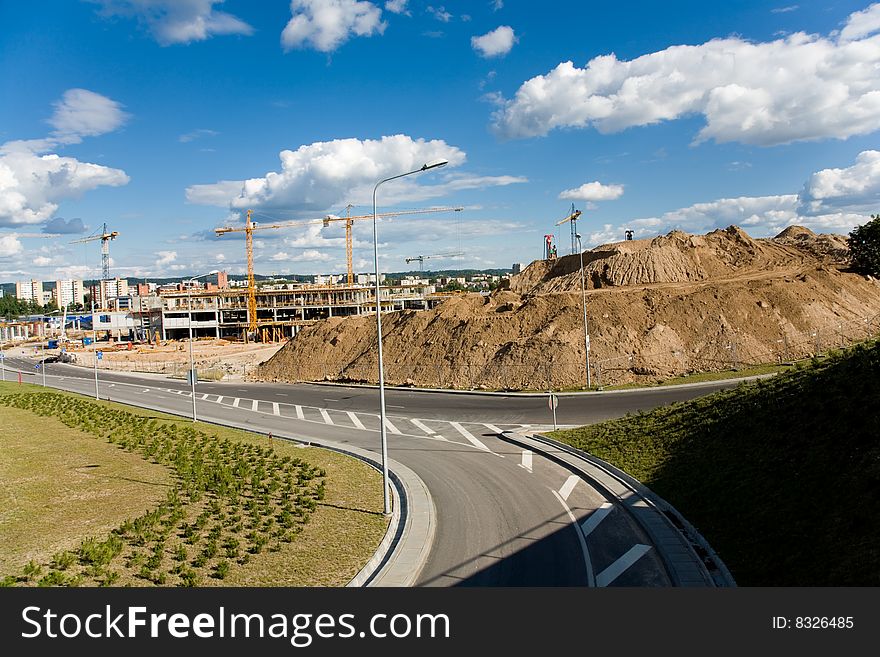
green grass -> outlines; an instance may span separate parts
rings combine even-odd
[[[627,471],[670,502],[701,531],[728,566],[740,585],[835,586],[880,586],[880,364],[880,342],[870,342],[768,379],[740,384],[737,388],[683,403],[587,427],[551,433],[553,437],[587,451]]]
[[[372,555],[385,531],[379,474],[361,462],[326,450],[307,448],[245,432],[187,422],[165,415],[31,386],[0,384],[0,414],[4,430],[0,436],[0,475],[5,493],[0,520],[0,548],[5,585],[243,585],[340,585],[346,583]]]
[[[746,367],[734,370],[698,372],[666,379],[657,380],[653,382],[637,382],[604,387],[605,390],[640,388],[656,386],[671,386],[692,383],[697,383],[749,377],[787,372],[793,369],[792,365],[766,364]]]

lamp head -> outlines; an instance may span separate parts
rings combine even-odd
[[[444,159],[437,159],[439,160],[434,160],[423,165],[420,170],[423,171],[430,169],[442,167],[448,164],[448,160]]]

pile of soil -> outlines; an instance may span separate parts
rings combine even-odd
[[[834,235],[816,235],[803,227],[791,227],[772,239],[753,239],[736,225],[704,235],[691,235],[678,231],[650,240],[634,240],[600,246],[583,254],[593,385],[658,379],[698,371],[729,369],[747,364],[790,360],[858,338],[877,328],[880,309],[880,284],[846,270],[846,238]],[[393,313],[382,317],[386,381],[391,384],[500,389],[541,389],[579,386],[585,383],[585,343],[579,254],[548,261],[536,261],[489,296],[466,294],[454,297],[432,310]],[[259,379],[279,381],[341,380],[375,382],[378,376],[375,317],[333,318],[305,329],[258,369]]]

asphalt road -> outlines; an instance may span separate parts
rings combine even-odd
[[[387,390],[389,456],[411,468],[422,478],[434,499],[437,523],[435,541],[419,581],[420,585],[531,586],[582,586],[587,585],[668,586],[669,578],[656,551],[627,513],[615,506],[587,482],[555,462],[511,445],[499,437],[500,431],[545,428],[553,422],[546,397],[496,396]],[[353,445],[379,453],[378,393],[371,388],[337,386],[199,382],[196,396],[199,419],[242,425],[255,431],[289,435],[305,440]],[[733,384],[723,382],[691,387],[609,392],[561,397],[556,418],[561,425],[579,425],[702,395]],[[188,383],[153,375],[135,375],[100,371],[99,382],[100,397],[189,416],[192,406]],[[93,370],[61,364],[48,364],[46,381],[49,386],[95,395]],[[43,374],[35,370],[33,358],[6,356],[6,366],[20,368],[26,382],[41,384]],[[7,371],[7,381],[18,376]]]

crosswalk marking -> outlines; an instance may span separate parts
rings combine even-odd
[[[299,405],[295,405],[295,409],[297,417],[297,419],[302,420],[304,420],[304,415],[302,407]]]
[[[612,503],[605,502],[597,509],[581,524],[581,528],[585,536],[588,536],[602,521],[610,513],[613,508]]]
[[[259,409],[259,400],[254,399],[256,400],[252,400],[252,406],[251,410],[254,411],[258,411]]]
[[[273,414],[277,416],[278,415],[280,415],[280,408],[278,403],[276,402],[272,402]]]
[[[491,431],[497,434],[499,434],[503,433],[501,429],[496,426],[492,424],[484,423],[484,426],[488,428]]]
[[[220,395],[216,401],[214,402],[219,404],[223,401],[224,397],[225,396]]]
[[[411,422],[418,428],[428,434],[431,435],[435,434],[436,432],[426,425],[417,419],[411,419]]]
[[[235,408],[238,408],[241,400],[239,399],[241,398],[234,398],[233,404],[231,405]]]
[[[386,428],[394,434],[399,435],[403,435],[401,431],[386,417],[385,420],[385,424]]]
[[[208,399],[209,395],[210,394],[204,393],[206,394],[202,394],[200,398],[203,400],[204,400]]]
[[[490,453],[492,451],[483,443],[469,432],[458,422],[450,422],[450,425],[477,448]]]
[[[322,409],[318,409],[320,413],[321,414],[325,424],[333,425],[334,424],[328,413],[325,409],[321,408]]]
[[[568,498],[579,480],[579,477],[576,475],[570,475],[559,491],[559,494],[562,499],[567,501]]]
[[[356,414],[350,411],[346,411],[349,418],[356,428],[361,430],[365,430],[366,428]]]
[[[651,549],[651,547],[643,544],[637,544],[620,557],[604,570],[596,576],[596,585],[600,587],[604,587],[610,584],[626,570]]]

